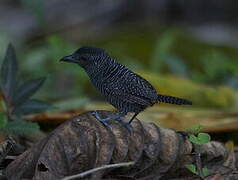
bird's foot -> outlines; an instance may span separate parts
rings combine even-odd
[[[124,122],[124,121],[120,119],[116,120],[123,125],[129,132],[131,134],[133,131],[133,129],[130,123],[126,122]]]
[[[131,134],[133,131],[133,129],[131,125],[129,124],[131,123],[125,122],[124,121],[120,119],[123,114],[119,113],[113,115],[106,118],[101,118],[97,111],[93,111],[95,112],[92,112],[92,116],[93,115],[101,122],[102,122],[105,127],[112,129],[111,125],[108,122],[112,120],[115,120],[122,124],[125,128],[126,126],[126,128]]]
[[[95,112],[92,112],[92,116],[93,114],[96,118],[97,119],[106,127],[110,129],[111,129],[111,125],[107,122],[113,119],[109,118],[111,117],[105,118],[101,118],[97,111],[93,111]]]

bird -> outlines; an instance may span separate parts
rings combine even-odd
[[[130,129],[131,129],[131,123],[135,118],[136,116],[147,108],[152,106],[156,103],[164,103],[180,105],[192,105],[192,102],[181,98],[171,96],[158,93],[154,87],[145,79],[132,71],[127,67],[119,63],[107,53],[104,49],[91,46],[82,46],[70,55],[64,57],[59,60],[61,61],[78,64],[82,68],[83,68],[88,75],[92,83],[100,93],[104,96],[106,100],[118,110],[118,112],[106,118],[101,118],[97,111],[93,112],[93,115],[106,126],[109,126],[108,122],[111,120],[115,120],[121,123]],[[121,118],[125,116],[129,113],[134,113],[131,119],[127,122],[122,121]]]

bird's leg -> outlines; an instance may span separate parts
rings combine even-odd
[[[106,118],[101,118],[99,114],[98,115],[97,111],[94,111],[92,114],[101,122],[107,127],[111,128],[109,124],[108,125],[108,121],[113,120],[117,120],[126,115],[127,114],[123,112],[119,112],[110,116]]]
[[[108,121],[112,120],[116,120],[117,121],[127,128],[129,132],[132,132],[132,128],[130,124],[130,123],[125,122],[122,120],[120,119],[128,113],[121,111],[123,112],[119,112],[115,114],[113,114],[113,115],[106,118],[101,118],[97,112],[98,111],[94,111],[92,114],[101,122],[107,127],[111,128],[109,124],[108,125]]]
[[[125,122],[119,119],[117,120],[124,125],[128,130],[130,133],[134,130],[133,129],[131,125],[131,123],[133,120],[139,113],[135,113],[132,118],[131,118],[129,122]]]
[[[125,128],[126,126],[126,128],[131,134],[133,131],[133,129],[130,123],[126,122],[122,121],[124,120],[118,119],[116,120],[123,125]]]
[[[127,114],[123,112],[119,112],[112,115],[106,118],[101,118],[99,114],[98,115],[97,111],[94,111],[93,114],[98,120],[106,122],[106,121],[115,120],[116,120],[126,115]]]
[[[135,113],[131,119],[130,119],[129,123],[130,125],[133,120],[139,113]]]
[[[131,123],[133,120],[138,114],[139,113],[135,113],[132,118],[131,118],[129,122],[125,122],[120,119],[116,120],[119,122],[124,126],[128,129],[127,130],[131,133],[133,132],[133,127],[132,129]]]

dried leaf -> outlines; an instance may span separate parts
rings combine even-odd
[[[2,169],[2,163],[5,159],[6,157],[9,153],[10,152],[14,149],[12,148],[16,148],[16,143],[12,138],[8,138],[8,139],[0,143],[0,169]]]
[[[36,79],[27,81],[20,86],[17,90],[13,100],[13,103],[16,105],[22,104],[26,102],[38,89],[42,86],[45,80],[45,78],[40,78]]]

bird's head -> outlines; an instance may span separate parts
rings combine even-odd
[[[107,55],[105,51],[103,49],[94,47],[84,46],[80,48],[72,54],[68,56],[66,56],[59,60],[62,61],[69,62],[78,64],[79,65],[84,68],[88,67],[87,66],[100,60],[103,56]]]

